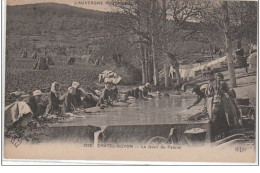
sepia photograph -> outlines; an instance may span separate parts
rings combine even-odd
[[[2,92],[2,160],[8,162],[13,160],[34,161],[48,160],[69,161],[140,161],[169,163],[177,166],[179,162],[197,164],[227,164],[258,165],[258,159],[258,59],[258,1],[219,0],[213,1],[207,0],[7,0],[3,4],[3,13],[5,17],[3,23],[5,30],[2,40],[3,47]]]

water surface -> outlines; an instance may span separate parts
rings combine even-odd
[[[194,97],[183,98],[182,96],[172,96],[168,97],[156,98],[149,100],[136,100],[127,102],[130,104],[123,106],[119,106],[102,109],[98,112],[94,113],[89,113],[81,112],[76,114],[80,117],[71,117],[61,121],[60,125],[69,126],[84,126],[91,125],[95,126],[128,125],[137,125],[160,124],[165,124],[184,123],[188,117],[197,113],[201,111],[202,106],[196,106],[188,110],[187,111],[187,107],[191,105],[195,101]]]

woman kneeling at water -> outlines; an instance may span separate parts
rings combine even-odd
[[[42,100],[42,92],[39,90],[35,90],[33,93],[33,95],[23,100],[27,103],[31,110],[34,116],[34,118],[38,118],[38,117],[43,115],[45,112],[45,108],[47,107],[43,105]]]
[[[46,113],[44,114],[49,115],[55,114],[56,115],[61,115],[62,105],[63,101],[60,98],[60,94],[59,89],[60,91],[60,86],[58,82],[53,82],[51,86],[51,91],[49,97],[49,103],[46,109]]]
[[[113,101],[117,100],[118,91],[117,87],[113,84],[113,79],[107,78],[105,78],[104,83],[105,83],[105,87],[102,91],[102,93],[99,100],[97,104],[97,106],[106,105],[106,106],[114,104],[113,103]]]
[[[132,97],[136,99],[140,98],[139,97],[140,92],[139,87],[134,87],[136,88],[133,88],[129,90],[128,91],[126,95],[126,97]],[[127,101],[127,98],[126,99]]]
[[[144,84],[146,85],[139,86],[138,90],[139,88],[139,97],[142,98],[153,97],[147,93],[151,92],[150,84],[148,83]]]
[[[188,109],[189,109],[194,106],[195,106],[200,103],[202,99],[206,99],[206,96],[204,92],[202,91],[201,86],[197,85],[196,84],[193,88],[192,93],[196,94],[197,95],[197,99],[196,100],[192,105],[187,108]]]
[[[71,112],[75,110],[75,106],[73,100],[74,97],[76,93],[76,89],[74,87],[70,87],[69,86],[68,91],[63,97],[64,97],[64,111],[67,112]]]
[[[81,96],[82,98],[85,94],[85,91],[81,88],[80,87],[80,83],[75,81],[73,81],[72,86],[74,89],[75,87],[75,93],[72,98],[72,101],[75,107],[77,108],[81,106],[82,104]]]
[[[85,91],[84,89],[80,87],[80,83],[75,81],[72,83],[72,87],[75,88],[75,92],[76,91],[72,98],[72,102],[76,109],[77,108],[82,108],[80,107],[87,108],[92,107],[96,106],[96,105],[98,101],[98,96],[93,94],[93,93]]]

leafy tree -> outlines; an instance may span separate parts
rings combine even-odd
[[[241,2],[219,1],[215,1],[213,2],[209,2],[207,7],[202,11],[201,20],[202,21],[208,24],[216,27],[215,29],[221,33],[223,39],[222,42],[224,43],[228,61],[228,69],[230,77],[231,86],[236,88],[236,80],[234,66],[234,60],[232,55],[233,51],[233,43],[236,39],[238,44],[237,48],[241,48],[241,41],[244,36],[252,40],[252,39],[256,34],[257,13],[256,2]]]

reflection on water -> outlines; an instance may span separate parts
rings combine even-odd
[[[159,124],[178,123],[183,122],[190,116],[200,111],[200,107],[195,107],[191,109],[187,110],[186,108],[194,102],[194,98],[183,98],[179,97],[157,98],[150,100],[137,100],[133,102],[126,106],[108,108],[101,111],[103,112],[93,113],[80,113],[80,115],[83,115],[83,118],[74,118],[66,119],[63,123],[71,125],[89,125],[97,126],[120,125],[124,125],[133,124],[137,125],[144,124]]]

